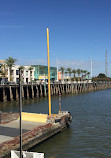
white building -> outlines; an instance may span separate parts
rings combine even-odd
[[[22,71],[22,79],[23,83],[27,83],[32,81],[33,79],[34,81],[35,76],[34,78],[34,73],[35,69],[33,66],[33,68],[30,72],[29,68],[32,66],[23,66],[24,68]],[[12,81],[14,81],[16,83],[20,82],[19,81],[19,71],[20,65],[14,65],[12,68],[12,73],[11,71],[12,77]],[[10,77],[9,68],[8,69],[8,81],[10,81]]]

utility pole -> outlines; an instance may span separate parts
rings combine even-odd
[[[92,77],[92,58],[91,60],[91,79]]]
[[[107,51],[106,49],[105,56],[105,74],[107,77]]]
[[[20,158],[23,158],[22,151],[22,113],[21,115],[22,111],[22,88],[21,79],[22,75],[21,72],[21,68],[19,68],[19,103],[20,105],[19,106],[20,110],[19,108],[20,118]]]

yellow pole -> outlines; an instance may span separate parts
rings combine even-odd
[[[47,49],[48,63],[48,92],[49,106],[49,116],[51,116],[51,98],[50,85],[50,65],[49,52],[49,29],[47,27]]]

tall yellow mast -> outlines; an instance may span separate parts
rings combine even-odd
[[[51,98],[50,85],[50,65],[49,52],[49,29],[47,27],[47,49],[48,63],[48,93],[49,107],[49,116],[51,116]]]

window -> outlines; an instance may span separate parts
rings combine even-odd
[[[16,70],[16,75],[19,75],[19,70]]]
[[[28,71],[26,71],[26,76],[28,76]]]

